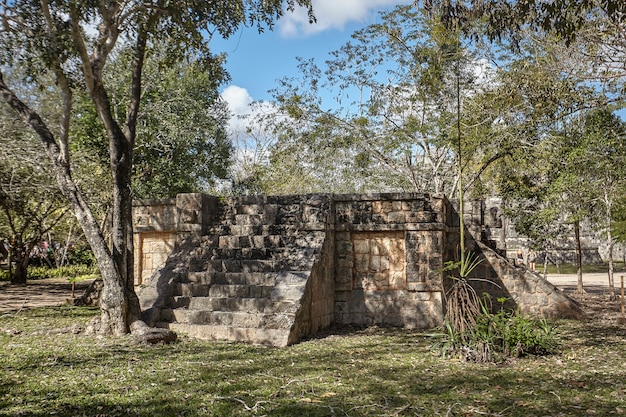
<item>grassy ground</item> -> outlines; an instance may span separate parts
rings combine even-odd
[[[577,266],[570,264],[561,265],[557,268],[556,266],[551,264],[547,268],[547,274],[577,274]],[[604,264],[583,265],[582,267],[583,273],[608,273],[608,264],[602,263]],[[614,265],[614,273],[626,272],[626,267],[622,261],[616,261]],[[543,264],[538,263],[535,268],[539,271],[543,271]]]
[[[432,346],[436,338],[433,333],[378,329],[332,334],[282,349],[223,342],[211,343],[181,338],[176,344],[165,346],[134,345],[130,338],[99,339],[76,334],[46,334],[41,331],[84,323],[97,313],[94,309],[71,307],[43,308],[0,316],[0,416],[387,416],[593,416],[626,415],[626,367],[626,330],[615,321],[617,304],[610,305],[612,319],[603,313],[608,305],[603,299],[588,308],[594,318],[582,322],[566,321],[558,323],[562,347],[561,354],[548,357],[527,357],[500,364],[476,364],[439,356]]]

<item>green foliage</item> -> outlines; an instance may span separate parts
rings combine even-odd
[[[536,140],[532,153],[521,151],[504,160],[500,167],[501,173],[498,179],[499,192],[504,202],[505,214],[513,220],[518,233],[529,237],[534,245],[548,251],[555,246],[558,237],[571,232],[569,225],[588,219],[600,229],[607,231],[623,208],[621,203],[624,193],[624,168],[626,164],[625,129],[623,121],[609,108],[604,107],[582,113],[577,117],[567,119],[556,128],[548,131]]]
[[[556,354],[560,348],[555,326],[544,319],[535,319],[523,316],[518,311],[512,312],[501,309],[497,313],[492,313],[485,307],[484,300],[481,313],[475,316],[475,322],[469,330],[461,331],[453,326],[450,322],[446,320],[445,335],[442,342],[437,346],[444,355],[458,355],[467,360],[481,362],[497,362],[509,357],[520,357],[526,355],[533,355],[538,356]],[[498,300],[502,303],[506,300]]]
[[[474,22],[477,18],[486,23],[485,33],[492,40],[499,40],[505,37],[509,37],[515,46],[528,28],[538,31],[552,32],[569,45],[579,37],[584,36],[584,28],[590,20],[603,16],[612,24],[617,26],[626,23],[626,4],[621,0],[582,0],[513,1],[498,0],[487,2],[480,0],[446,0],[444,1],[428,1],[429,5],[442,13],[442,19],[448,27],[458,28],[460,25],[466,31],[470,31],[469,23]]]
[[[66,263],[70,265],[83,265],[87,267],[91,267],[96,264],[96,260],[94,255],[92,251],[87,247],[83,246],[74,245],[69,248],[66,255],[67,257]]]
[[[163,64],[167,59],[164,45],[158,43],[150,51],[144,65],[144,90],[141,101],[134,155],[132,187],[135,198],[171,198],[180,193],[205,192],[218,180],[227,178],[232,146],[226,132],[229,116],[227,106],[220,100],[218,89],[227,77],[223,68],[224,56],[217,56],[201,64],[198,60],[173,64],[167,67]],[[79,98],[73,128],[72,150],[79,155],[82,165],[77,169],[85,188],[91,191],[90,195],[106,198],[110,185],[100,177],[94,182],[93,171],[106,175],[109,163],[106,133],[89,98],[85,95]],[[125,50],[116,56],[107,69],[107,74],[115,108],[126,108],[129,100],[124,93],[131,73],[132,51]],[[120,113],[119,118],[123,119],[125,115]]]
[[[463,256],[461,260],[457,261],[447,261],[444,266],[443,271],[458,271],[458,274],[454,275],[450,275],[449,278],[454,279],[467,279],[470,275],[484,260],[479,254],[472,252],[466,252],[465,256]]]
[[[53,279],[66,279],[70,281],[79,281],[99,276],[99,271],[96,265],[76,264],[77,265],[72,265],[55,268],[43,267],[38,267],[32,266],[28,268],[27,280]],[[8,271],[0,268],[0,281],[5,281],[9,280]]]

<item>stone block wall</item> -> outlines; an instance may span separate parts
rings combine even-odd
[[[215,197],[202,194],[180,194],[174,199],[155,200],[151,199],[135,200],[133,204],[134,246],[134,255],[135,263],[134,274],[136,286],[141,285],[155,271],[163,265],[178,243],[192,234],[202,235],[206,233],[209,227],[215,220],[219,200]]]
[[[443,263],[447,214],[444,200],[421,194],[375,194],[371,195],[349,195],[335,196],[335,298],[334,320],[338,324],[362,325],[388,325],[412,328],[429,328],[441,323],[443,318],[441,270]]]
[[[134,200],[133,205],[134,239],[134,255],[135,263],[134,272],[135,286],[139,285],[157,269],[163,265],[174,248],[177,238],[176,205],[176,199],[156,200],[149,200]]]
[[[179,293],[179,297],[214,296],[219,289],[228,289],[223,279],[258,281],[263,274],[263,281],[248,285],[250,291],[265,291],[274,299],[295,294],[294,284],[301,297],[293,300],[295,319],[283,343],[291,344],[332,324],[363,326],[375,325],[414,328],[429,328],[442,324],[444,315],[444,292],[450,282],[443,273],[445,262],[459,260],[459,221],[454,205],[444,198],[411,193],[356,195],[250,196],[222,199],[200,194],[182,194],[173,200],[136,202],[134,208],[135,234],[136,284],[140,285],[174,253],[167,262],[173,264],[171,273],[164,273],[153,291],[145,288],[145,303],[167,307],[167,296],[174,290],[159,287],[166,284],[202,292]],[[579,310],[571,300],[540,277],[506,262],[506,249],[501,238],[507,223],[498,209],[477,200],[465,205],[466,234],[467,248],[481,254],[485,260],[475,272],[482,282],[494,282],[489,287],[477,285],[477,290],[491,293],[494,299],[500,296],[507,298],[508,306],[533,315],[571,317],[579,315]],[[241,285],[234,282],[228,284],[229,291],[240,289]],[[270,327],[242,333],[260,335]],[[236,336],[236,329],[222,331]],[[247,292],[247,297],[258,298],[255,293]],[[297,283],[290,282],[290,277],[298,277]]]
[[[163,266],[174,249],[177,241],[177,234],[173,232],[143,232],[145,233],[135,234],[135,285],[142,285],[144,278],[148,277],[156,270]]]

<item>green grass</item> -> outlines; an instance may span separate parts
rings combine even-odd
[[[547,266],[547,274],[554,274],[558,273],[563,274],[577,274],[577,265],[568,264],[560,265],[558,270],[556,266],[551,264]],[[592,265],[583,265],[582,269],[584,273],[608,273],[608,264],[596,264]],[[622,272],[626,272],[626,268],[623,262],[615,262],[614,267],[614,271],[617,273]],[[543,264],[536,264],[536,271],[543,271]]]
[[[626,352],[626,332],[624,328],[594,320],[582,322],[566,321],[558,323],[562,348],[560,354],[544,357],[526,357],[497,365],[469,363],[439,356],[431,347],[437,338],[432,333],[382,329],[334,335],[307,341],[285,348],[269,348],[229,342],[203,342],[182,337],[174,345],[156,346],[134,345],[130,337],[105,339],[69,334],[42,334],[38,331],[85,323],[98,312],[94,309],[65,306],[0,315],[0,416],[394,416],[592,416],[626,415],[626,368],[622,365]]]

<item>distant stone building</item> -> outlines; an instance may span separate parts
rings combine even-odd
[[[493,248],[498,250],[502,255],[511,260],[515,257],[517,250],[521,248],[526,255],[532,245],[528,238],[517,233],[514,222],[503,215],[502,204],[500,198],[489,198],[484,200],[476,200],[471,202],[469,212],[474,213],[480,213],[483,237],[490,241]],[[583,264],[597,264],[608,261],[608,245],[601,232],[594,230],[586,221],[581,226],[581,240]],[[573,226],[569,226],[570,234],[557,240],[547,254],[539,250],[537,263],[542,264],[546,255],[548,263],[552,265],[575,264],[576,260],[576,247]],[[625,253],[623,245],[615,245],[614,250],[614,259],[619,260],[623,259]],[[479,215],[471,214],[476,219]],[[466,216],[470,215],[466,209]]]

